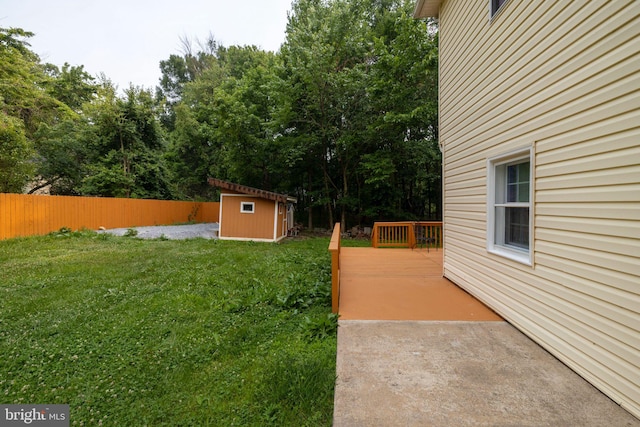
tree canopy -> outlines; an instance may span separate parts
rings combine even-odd
[[[295,0],[286,28],[286,39],[279,52],[265,52],[253,46],[222,46],[211,35],[202,43],[184,39],[182,53],[172,54],[159,64],[162,75],[155,92],[132,86],[119,93],[105,76],[96,80],[80,66],[43,64],[26,41],[32,34],[19,28],[0,29],[0,192],[34,191],[46,185],[52,193],[166,199],[211,199],[217,196],[206,180],[211,176],[298,197],[298,220],[317,227],[329,227],[339,220],[345,225],[368,224],[376,220],[440,219],[441,179],[437,124],[437,31],[433,23],[412,18],[413,0]]]

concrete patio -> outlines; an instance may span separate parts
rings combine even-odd
[[[442,252],[401,249],[342,248],[340,257],[341,273],[340,310],[334,416],[334,427],[379,426],[640,426],[639,421],[547,352],[464,291],[441,277]]]

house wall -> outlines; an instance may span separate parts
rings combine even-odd
[[[440,10],[440,141],[443,146],[444,187],[444,275],[484,302],[637,417],[640,415],[640,0],[595,1],[508,1],[496,16],[490,17],[488,0],[444,0]],[[533,254],[531,267],[487,252],[487,158],[528,146],[534,147]]]
[[[222,239],[251,240],[262,241],[272,241],[276,240],[275,233],[275,228],[276,202],[249,195],[241,194],[222,193],[220,198],[221,202],[220,215],[220,224],[219,237]],[[241,213],[240,209],[242,202],[253,202],[255,208],[254,213]]]

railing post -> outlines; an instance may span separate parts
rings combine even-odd
[[[416,223],[412,223],[407,225],[408,230],[408,244],[409,248],[413,248],[412,249],[416,247],[416,242],[415,229]]]
[[[334,229],[329,246],[329,250],[331,254],[332,276],[332,313],[338,313],[339,307],[340,279],[340,258],[341,236],[340,223],[335,223]]]
[[[378,246],[378,238],[379,228],[377,223],[374,223],[372,233],[372,246],[373,248],[377,248]]]

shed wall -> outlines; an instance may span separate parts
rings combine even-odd
[[[221,194],[221,208],[219,238],[225,238],[236,239],[275,240],[274,231],[276,208],[276,202],[249,195],[239,194]],[[254,213],[241,213],[241,202],[254,202]]]
[[[489,17],[489,0],[444,0],[440,12],[440,141],[443,146],[444,188],[444,275],[476,296],[632,413],[640,418],[640,2],[634,0],[507,2],[497,16]],[[487,216],[487,158],[528,146],[534,149],[533,266],[529,266],[489,253],[486,248]]]

